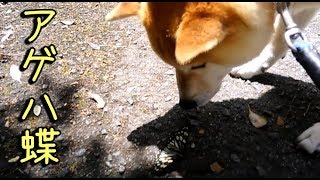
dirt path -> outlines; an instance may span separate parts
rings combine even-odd
[[[310,155],[295,146],[295,138],[319,119],[320,95],[318,90],[290,53],[265,74],[248,81],[226,77],[221,89],[208,105],[202,108],[188,112],[182,111],[176,104],[178,100],[178,93],[173,69],[161,61],[152,51],[143,28],[136,17],[111,23],[104,22],[104,17],[115,4],[106,2],[98,3],[89,2],[81,3],[9,3],[0,5],[0,31],[7,31],[11,29],[14,33],[0,46],[0,176],[21,177],[149,177],[163,176],[206,177],[319,177],[320,160],[318,154]],[[7,162],[16,156],[25,157],[18,141],[25,128],[33,132],[39,127],[53,127],[62,133],[55,141],[57,145],[57,156],[61,162],[43,167],[39,164],[33,165],[29,163]],[[186,120],[191,123],[190,142],[183,159],[172,167],[172,172],[156,175],[152,171],[156,156],[170,134],[185,125]],[[45,66],[37,82],[31,85],[27,83],[35,66],[31,65],[27,70],[22,72],[21,83],[13,79],[9,74],[11,65],[20,65],[27,50],[33,46],[36,50],[54,43],[58,52],[56,62]],[[24,41],[30,34],[33,26],[31,18],[20,18],[22,10],[47,8],[56,10],[57,14],[50,24],[42,30],[37,40],[30,45],[25,45]],[[32,114],[23,123],[17,120],[26,102],[31,97],[35,98],[35,103],[43,107],[38,117]],[[250,124],[247,113],[249,103],[254,111],[267,117],[268,123],[263,129],[256,129]],[[50,122],[46,111],[39,97],[45,93],[49,95],[59,117],[56,122]],[[320,47],[319,29],[320,23],[319,14],[305,32],[315,46]],[[97,108],[97,103],[87,96],[91,92],[100,95],[106,103],[103,109]],[[213,172],[209,167],[215,161],[224,169],[219,173]],[[281,125],[275,121],[281,116],[285,124]]]

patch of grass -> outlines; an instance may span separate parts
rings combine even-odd
[[[69,75],[70,74],[70,70],[68,66],[63,66],[62,71],[63,75]]]
[[[82,107],[86,106],[86,100],[84,98],[80,98],[78,101],[78,103],[77,107]]]
[[[3,87],[3,92],[4,96],[9,96],[11,94],[12,88],[10,86],[7,86]]]
[[[77,164],[78,163],[74,162],[69,166],[69,170],[71,173],[75,173],[77,168]]]

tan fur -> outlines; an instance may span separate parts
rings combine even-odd
[[[223,78],[230,72],[232,68],[245,63],[256,57],[272,39],[277,30],[274,24],[277,13],[273,2],[147,2],[137,3],[133,2],[131,3],[121,3],[106,16],[106,20],[113,20],[134,15],[138,15],[146,30],[150,43],[154,51],[162,60],[176,68],[176,75],[181,100],[194,100],[199,106],[207,103],[210,99],[219,89]],[[203,64],[206,63],[206,68],[193,69],[192,67]]]
[[[107,15],[106,20],[113,20],[134,15],[138,15],[143,23],[148,35],[152,48],[163,61],[175,67],[181,107],[188,108],[204,105],[219,91],[222,80],[229,73],[235,77],[250,78],[270,68],[279,58],[285,54],[288,49],[284,39],[284,32],[285,28],[280,15],[276,12],[275,5],[271,2],[145,2],[141,3],[121,3]],[[317,12],[320,6],[320,2],[292,2],[290,6],[291,15],[299,28],[303,29]],[[320,121],[302,133],[298,138],[298,144],[310,153],[320,150]]]

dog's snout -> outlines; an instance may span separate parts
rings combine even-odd
[[[196,101],[190,100],[183,100],[181,98],[179,104],[182,109],[190,109],[198,107],[197,106],[197,105]]]

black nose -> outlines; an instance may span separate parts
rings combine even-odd
[[[196,101],[190,100],[181,100],[181,98],[179,104],[181,108],[186,110],[189,109],[196,108],[197,106],[197,105]]]

